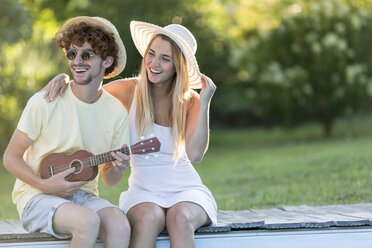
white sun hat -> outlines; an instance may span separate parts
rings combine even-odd
[[[99,27],[108,33],[112,34],[118,47],[118,51],[117,58],[118,56],[117,64],[112,72],[103,77],[106,79],[114,77],[120,74],[124,69],[126,64],[127,56],[125,47],[115,26],[111,22],[104,18],[100,17],[79,16],[68,20],[62,27],[61,31],[63,32],[70,27],[79,23],[84,22],[90,25]]]
[[[142,56],[143,56],[149,43],[154,35],[158,34],[162,34],[167,36],[173,40],[178,46],[181,50],[185,57],[187,62],[190,87],[195,89],[202,88],[199,66],[198,65],[195,55],[197,48],[197,43],[194,37],[190,31],[182,25],[176,24],[171,24],[164,27],[164,28],[153,24],[137,21],[131,21],[130,24],[131,35],[135,45]]]

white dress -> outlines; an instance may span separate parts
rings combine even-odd
[[[158,138],[161,144],[160,150],[157,154],[137,155],[133,154],[131,157],[131,174],[128,181],[129,186],[128,190],[121,193],[119,203],[120,208],[126,213],[134,206],[143,202],[152,202],[164,208],[168,208],[179,202],[187,201],[195,203],[201,206],[205,211],[211,220],[213,226],[217,224],[217,205],[210,191],[202,182],[198,174],[185,153],[175,165],[173,161],[173,144],[171,128],[154,124],[144,137],[146,139],[154,136]],[[129,115],[129,124],[131,144],[132,145],[138,142],[135,124],[135,114],[136,108],[134,99],[132,103]]]

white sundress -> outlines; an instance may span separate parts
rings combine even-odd
[[[171,128],[154,124],[152,128],[146,132],[145,139],[154,136],[158,138],[161,144],[160,151],[155,154],[139,155],[133,154],[131,157],[131,173],[128,181],[129,186],[128,190],[121,193],[119,201],[120,208],[126,213],[134,206],[143,202],[152,202],[164,208],[168,208],[179,202],[187,201],[195,203],[201,206],[205,211],[212,222],[212,226],[217,225],[217,205],[210,191],[202,182],[197,172],[185,153],[175,165],[173,161],[173,144]],[[133,99],[129,115],[129,123],[131,146],[139,141],[135,126],[135,114],[136,108],[135,103],[135,99]]]

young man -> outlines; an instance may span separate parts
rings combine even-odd
[[[124,69],[126,61],[125,47],[114,25],[104,18],[83,16],[73,18],[66,22],[57,37],[57,45],[63,49],[69,61],[69,66],[74,79],[63,96],[59,97],[51,103],[46,103],[42,96],[43,92],[36,93],[29,101],[23,112],[16,129],[4,154],[4,166],[17,177],[12,196],[14,202],[17,206],[24,228],[30,232],[43,232],[51,234],[58,238],[65,238],[72,234],[71,247],[94,247],[97,237],[102,239],[106,247],[127,247],[129,242],[130,228],[126,216],[116,206],[97,196],[98,176],[91,181],[67,181],[66,177],[75,172],[74,168],[67,169],[46,179],[40,178],[40,163],[45,156],[51,153],[59,153],[70,154],[78,150],[86,150],[95,155],[111,151],[129,143],[127,114],[121,103],[102,88],[102,79],[116,76]],[[104,184],[109,187],[117,184],[121,179],[128,164],[128,156],[112,153],[116,161],[99,166]]]

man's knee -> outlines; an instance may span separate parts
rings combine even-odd
[[[119,222],[121,223],[117,223],[116,228],[117,226],[116,233],[116,239],[121,241],[119,242],[121,243],[129,243],[129,240],[131,236],[131,228],[128,221],[126,217],[125,217],[124,221]]]
[[[114,208],[106,208],[98,212],[101,219],[101,225],[100,236],[106,243],[111,245],[114,247],[126,247],[129,243],[131,233],[131,229],[128,220],[124,214],[118,209]]]
[[[131,229],[129,222],[126,216],[120,210],[116,209],[114,209],[114,217],[110,223],[111,226],[119,236],[126,236],[130,237]]]
[[[55,215],[53,219],[53,225],[57,231],[61,231],[63,233],[68,232],[74,237],[79,237],[83,239],[96,238],[98,234],[100,223],[100,219],[97,213],[90,209],[72,204],[64,204],[58,208]]]
[[[76,225],[74,227],[72,235],[80,235],[85,237],[96,238],[97,238],[99,230],[100,224],[100,219],[98,215],[94,211],[88,210],[90,211],[86,211],[82,216],[75,220],[72,221],[74,221]]]

